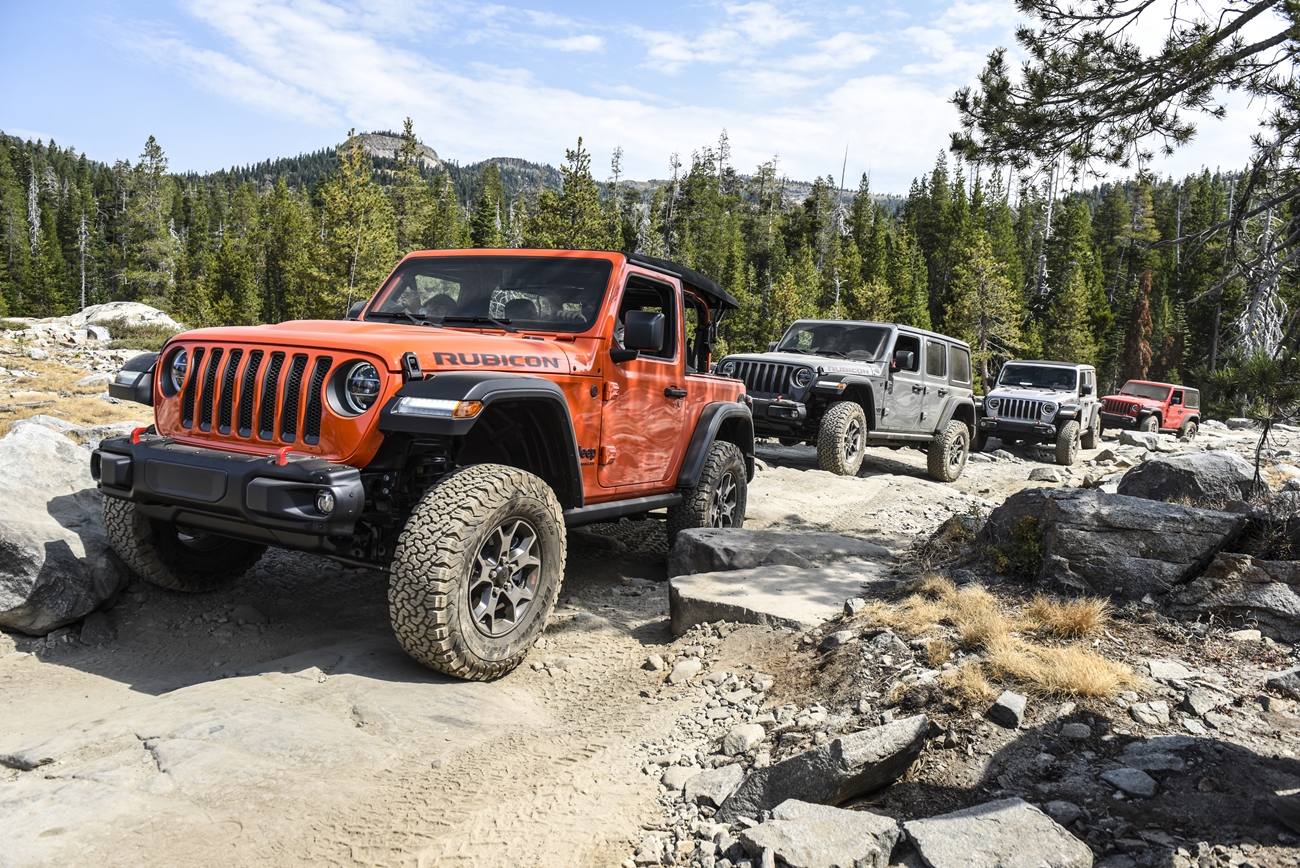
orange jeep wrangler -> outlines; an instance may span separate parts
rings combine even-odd
[[[232,581],[253,566],[268,546],[317,553],[349,565],[388,571],[391,625],[407,653],[425,665],[464,679],[491,679],[517,666],[544,627],[557,598],[567,558],[565,528],[666,510],[669,538],[684,528],[742,526],[754,467],[752,414],[742,383],[708,373],[718,318],[738,302],[708,277],[664,260],[606,252],[508,249],[417,252],[405,257],[371,300],[354,305],[346,321],[304,321],[189,331],[125,365],[109,392],[154,407],[155,425],[102,443],[92,456],[92,472],[103,494],[104,525],[114,549],[140,577],[176,591],[207,591]]]

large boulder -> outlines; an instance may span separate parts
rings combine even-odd
[[[756,857],[768,850],[790,868],[888,868],[891,853],[900,836],[898,820],[867,811],[851,811],[791,799],[774,808],[770,821],[740,831],[739,840],[747,852]]]
[[[892,566],[875,563],[852,563],[809,569],[782,565],[675,576],[669,581],[669,614],[674,635],[681,635],[696,624],[726,621],[808,630],[841,613],[847,599],[878,595],[895,590],[897,582],[891,579]]]
[[[934,817],[904,823],[905,830],[925,864],[931,868],[1003,868],[1007,866],[1033,866],[1037,868],[1091,868],[1094,859],[1091,849],[1039,809],[1018,798],[1009,798]]]
[[[116,301],[88,307],[65,318],[68,326],[73,329],[84,329],[90,324],[110,324],[120,322],[130,326],[153,325],[176,331],[183,331],[185,327],[160,310],[138,302]]]
[[[890,561],[892,556],[888,549],[879,545],[838,534],[817,532],[802,533],[728,528],[699,528],[680,532],[669,554],[668,577],[729,570],[750,569],[764,565],[814,566],[849,560]]]
[[[89,472],[89,452],[58,432],[38,424],[19,425],[0,441],[0,466],[10,470],[0,476],[0,540],[0,627],[40,635],[84,617],[117,593],[125,579],[110,558],[101,518],[101,497]]]
[[[1289,642],[1300,642],[1300,562],[1257,560],[1248,555],[1220,553],[1203,573],[1174,591],[1168,598],[1170,613],[1180,617],[1195,618],[1202,615],[1219,615],[1256,624],[1265,634]]]
[[[769,766],[752,771],[716,812],[715,822],[734,823],[739,816],[754,818],[790,799],[819,804],[837,805],[855,796],[876,790],[897,780],[920,754],[929,726],[928,718],[922,714],[877,727],[848,734]]]
[[[1080,592],[1138,599],[1148,594],[1161,594],[1201,573],[1221,550],[1233,543],[1246,525],[1248,516],[1090,490],[1033,488],[1017,492],[993,511],[981,532],[981,541],[1003,552],[1015,567],[1034,574],[1041,583],[1060,585]]]
[[[1253,467],[1237,453],[1225,451],[1206,452],[1156,456],[1130,469],[1121,480],[1118,487],[1118,494],[1168,502],[1182,502],[1196,504],[1218,504],[1245,499],[1251,492],[1254,476]]]

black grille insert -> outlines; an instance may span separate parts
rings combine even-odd
[[[212,426],[212,416],[217,373],[224,350],[218,347],[212,349],[204,378],[202,393],[200,397],[200,408],[199,429],[205,432],[210,431]]]
[[[238,369],[244,350],[234,348],[230,353],[224,371],[221,396],[218,414],[218,432],[224,435],[230,435],[236,382]]]
[[[315,363],[308,388],[307,399],[303,422],[303,438],[305,443],[312,444],[319,444],[322,413],[321,397],[324,384],[332,362],[332,357],[318,357]]]
[[[198,387],[199,373],[201,369],[201,364],[205,354],[205,349],[200,347],[194,349],[189,360],[184,395],[182,401],[182,427],[189,428],[193,426],[194,416],[195,395]]]
[[[300,396],[303,377],[308,363],[308,357],[304,354],[296,354],[293,358],[289,372],[286,378],[280,428],[281,440],[287,443],[295,441],[298,431],[298,419]]]
[[[791,379],[797,366],[781,363],[741,361],[737,363],[735,378],[742,380],[749,392],[757,394],[788,395],[793,390]]]
[[[279,378],[285,357],[284,352],[273,352],[271,356],[263,383],[262,398],[259,413],[259,439],[272,440],[274,436],[274,420],[277,390]]]
[[[254,400],[258,373],[265,353],[261,350],[254,350],[249,355],[249,359],[242,378],[240,397],[238,428],[238,436],[243,437],[250,437],[252,433]]]

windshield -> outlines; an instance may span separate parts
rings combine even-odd
[[[1163,401],[1169,396],[1170,388],[1166,387],[1139,383],[1129,382],[1124,385],[1120,392],[1122,394],[1159,401]]]
[[[1003,366],[997,383],[1004,387],[1018,387],[1062,391],[1074,391],[1077,387],[1077,371],[1074,369],[1009,363]]]
[[[776,352],[794,352],[806,354],[834,355],[868,361],[874,361],[883,357],[891,329],[880,326],[866,326],[847,323],[832,323],[813,322],[794,324],[782,339]]]
[[[437,324],[482,326],[507,325],[514,329],[578,333],[593,326],[607,289],[613,264],[605,259],[595,259],[497,255],[429,257],[411,259],[402,264],[383,287],[366,314],[366,318]]]

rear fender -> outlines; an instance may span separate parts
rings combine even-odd
[[[679,488],[689,489],[697,485],[704,466],[709,448],[716,439],[733,443],[740,449],[745,459],[748,480],[752,480],[755,473],[753,420],[750,410],[746,405],[732,402],[713,402],[706,405],[702,411],[683,459],[677,482]]]

